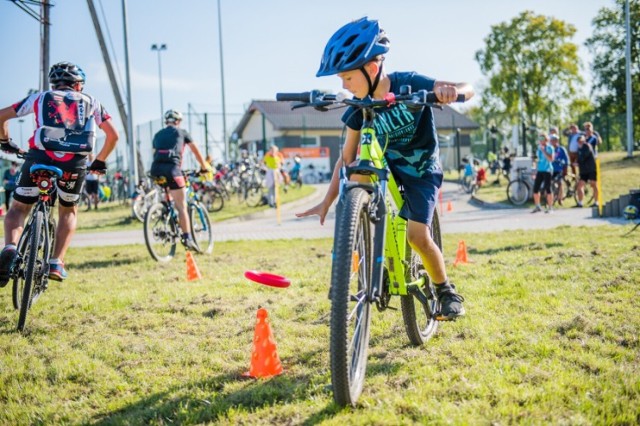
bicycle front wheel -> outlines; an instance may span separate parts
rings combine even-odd
[[[198,252],[208,254],[212,253],[214,245],[212,229],[210,218],[205,208],[199,203],[189,203],[188,207],[191,227],[191,234],[198,247]]]
[[[20,310],[17,328],[20,331],[24,330],[26,321],[27,313],[31,306],[33,294],[33,290],[36,284],[36,280],[41,276],[44,263],[44,215],[42,211],[35,211],[34,216],[26,249],[26,262],[24,276],[24,285],[22,291],[22,297],[20,301]]]
[[[511,181],[507,187],[507,196],[510,202],[515,205],[522,205],[527,202],[530,197],[530,189],[528,184],[521,180],[515,180]]]
[[[224,205],[224,199],[222,193],[215,189],[209,189],[203,193],[201,198],[203,203],[207,208],[208,212],[217,212],[223,209]]]
[[[406,257],[405,281],[408,283],[418,280],[421,276],[425,276],[425,283],[422,289],[415,289],[421,292],[420,297],[416,294],[409,294],[401,297],[401,308],[406,332],[411,343],[416,346],[422,345],[436,333],[438,326],[438,322],[436,319],[436,313],[438,309],[434,284],[426,273],[421,257],[407,242]],[[430,230],[431,237],[442,253],[442,240],[438,213],[435,209]]]
[[[175,223],[170,216],[168,207],[163,203],[157,203],[147,210],[144,220],[144,231],[145,243],[151,256],[157,261],[162,262],[167,262],[175,256],[177,241],[179,237],[177,233]]]
[[[338,207],[334,240],[330,297],[331,301],[330,340],[330,353],[333,394],[335,402],[342,406],[355,404],[363,389],[367,359],[367,352],[370,332],[372,255],[371,226],[368,213],[369,194],[361,188],[348,190]]]

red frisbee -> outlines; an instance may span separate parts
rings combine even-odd
[[[248,279],[257,283],[273,287],[281,288],[285,288],[290,286],[290,280],[283,276],[262,272],[249,270],[244,272],[244,276]]]

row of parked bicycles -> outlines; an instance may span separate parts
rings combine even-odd
[[[250,207],[256,207],[266,203],[265,170],[258,163],[248,161],[239,163],[233,167],[226,165],[220,165],[213,173],[213,179],[191,173],[187,173],[190,190],[197,195],[200,201],[210,213],[221,211],[229,201],[238,204],[245,204]],[[162,199],[163,192],[161,187],[154,183],[150,176],[141,179],[136,189],[132,204],[132,215],[142,222],[149,207]],[[283,170],[281,170],[284,192],[292,188],[298,188],[303,184],[299,174],[291,174]]]
[[[533,171],[529,168],[518,168],[516,171],[516,177],[510,181],[507,187],[507,195],[508,199],[512,204],[520,206],[524,204],[533,197]],[[576,189],[578,182],[577,176],[572,173],[568,173],[565,175],[558,175],[553,178],[551,182],[551,190],[554,205],[562,204],[563,200],[573,198],[578,204],[578,194]],[[588,185],[584,185],[584,197],[583,202],[590,206],[593,202],[593,193]],[[544,188],[541,192],[541,199],[545,201],[547,193]]]

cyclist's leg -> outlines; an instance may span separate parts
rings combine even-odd
[[[68,277],[64,266],[64,258],[74,236],[77,224],[78,205],[80,201],[80,193],[82,189],[86,173],[85,161],[72,164],[59,163],[55,165],[63,170],[63,177],[57,181],[57,186],[59,207],[58,208],[58,221],[54,246],[50,261],[50,278],[56,280],[61,281]]]
[[[183,232],[183,233],[187,232],[190,228],[190,223],[187,210],[186,199],[186,188],[184,187],[175,189],[170,187],[171,188],[170,192],[175,204],[175,208],[178,214],[178,221]]]
[[[5,245],[3,249],[0,253],[0,287],[4,287],[8,282],[11,269],[17,256],[16,246],[24,229],[24,223],[26,218],[37,199],[38,191],[35,185],[30,178],[29,169],[33,163],[29,158],[24,163],[21,169],[20,176],[14,195],[14,199],[4,219],[4,227]]]
[[[441,304],[441,311],[437,319],[450,320],[463,315],[465,311],[462,305],[463,298],[455,292],[455,287],[448,279],[443,255],[438,246],[433,240],[429,229],[437,203],[439,188],[442,182],[442,172],[438,171],[422,179],[406,176],[400,176],[405,192],[405,203],[399,215],[408,220],[407,234],[409,243],[421,257],[426,270],[435,286],[437,294]]]

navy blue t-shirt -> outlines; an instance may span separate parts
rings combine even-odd
[[[156,163],[169,163],[177,165],[181,165],[183,152],[186,144],[193,142],[192,138],[186,130],[169,125],[168,126],[156,133],[153,140],[154,157],[153,162]]]
[[[392,172],[399,171],[410,176],[422,178],[436,170],[440,170],[438,141],[432,108],[410,108],[404,104],[396,104],[389,107],[377,108],[374,123],[375,133],[383,150],[386,144],[385,156]],[[436,80],[411,72],[396,72],[389,75],[391,83],[390,92],[398,94],[401,86],[410,85],[413,93],[420,90],[432,91]],[[349,107],[341,119],[350,128],[357,131],[361,129],[363,119],[362,112]]]

